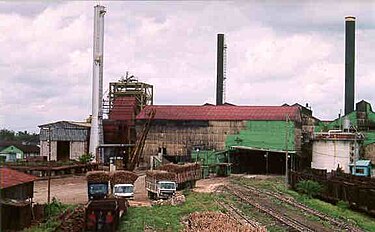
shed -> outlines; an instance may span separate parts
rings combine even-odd
[[[353,164],[348,165],[350,166],[351,173],[352,175],[361,176],[371,176],[372,172],[372,167],[371,160],[357,160],[355,163],[355,165]]]
[[[32,203],[34,182],[37,178],[33,176],[4,167],[0,167],[0,197],[0,208],[1,230],[19,230],[30,225],[32,217]]]
[[[5,161],[8,162],[14,162],[16,161],[24,158],[24,154],[23,151],[16,147],[12,145],[5,148],[0,151],[0,156],[1,156],[5,157]]]
[[[51,160],[64,161],[72,160],[76,160],[82,155],[88,152],[88,142],[90,131],[90,123],[85,122],[63,121],[56,122],[42,125],[39,125],[40,131],[40,137],[41,155],[47,157],[51,156]]]

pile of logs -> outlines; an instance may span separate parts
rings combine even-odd
[[[175,181],[176,177],[176,174],[174,173],[169,172],[165,171],[157,170],[150,170],[146,172],[146,177],[150,177],[155,179],[158,180],[164,180]]]
[[[138,177],[138,175],[133,172],[129,171],[117,171],[110,173],[110,181],[112,186],[118,184],[134,184]]]
[[[109,174],[107,172],[101,171],[89,171],[91,172],[87,172],[86,177],[88,182],[91,183],[99,183],[108,182],[110,178]]]
[[[171,164],[166,164],[159,167],[158,169],[170,172],[178,173],[187,172],[193,170],[199,169],[201,168],[200,164],[196,163],[190,163],[181,165],[170,163]]]
[[[225,232],[229,231],[234,232],[253,232],[258,231],[248,226],[242,225],[234,219],[223,213],[219,212],[214,212],[208,211],[206,212],[196,212],[189,215],[186,222],[185,228],[182,232],[209,232],[213,231],[220,232]]]
[[[85,222],[85,208],[82,206],[78,206],[80,207],[75,208],[75,210],[61,219],[61,223],[55,230],[55,232],[80,232],[84,230]]]

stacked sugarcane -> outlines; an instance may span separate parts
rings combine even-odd
[[[201,168],[200,164],[196,163],[191,163],[180,165],[170,163],[172,164],[168,164],[162,165],[157,169],[175,173],[176,175],[176,179],[177,183],[181,183],[183,182],[197,180],[201,178]]]
[[[171,172],[160,170],[150,170],[146,172],[146,178],[156,179],[154,180],[158,181],[175,181],[176,177],[176,174]]]
[[[138,177],[138,175],[133,172],[129,171],[124,171],[120,171],[111,172],[110,175],[110,179],[111,185],[112,187],[117,184],[134,184]]]
[[[237,221],[226,214],[219,212],[213,212],[209,211],[207,212],[196,212],[189,215],[185,223],[185,227],[184,232],[209,232],[213,231],[220,232],[225,232],[229,231],[234,232],[256,232],[265,231],[264,228],[258,228],[261,230],[246,225],[242,225]]]
[[[186,172],[194,170],[199,169],[201,168],[200,164],[196,163],[192,163],[182,164],[182,165],[170,163],[171,164],[166,164],[161,166],[157,169],[162,170],[163,170],[171,172],[178,173]]]
[[[88,184],[89,183],[101,183],[108,182],[110,179],[110,177],[108,173],[103,171],[89,171],[91,172],[87,172],[86,176]]]
[[[55,231],[58,232],[80,232],[84,230],[85,222],[85,209],[83,206],[79,206],[71,213],[67,215],[66,216],[65,218],[61,219],[61,225],[57,227]]]

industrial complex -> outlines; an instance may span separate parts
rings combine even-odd
[[[154,168],[159,164],[171,162],[176,163],[194,161],[193,158],[212,162],[207,165],[227,164],[227,168],[236,173],[258,173],[283,174],[287,168],[291,170],[302,170],[311,167],[321,169],[334,170],[338,167],[349,173],[354,163],[363,159],[375,162],[374,143],[374,126],[375,118],[370,103],[364,101],[358,102],[354,109],[354,69],[355,17],[346,17],[345,109],[345,113],[335,120],[326,121],[315,118],[309,105],[293,104],[286,104],[279,106],[238,106],[225,102],[226,60],[226,47],[224,34],[217,34],[217,53],[216,104],[204,103],[200,105],[153,105],[153,83],[144,83],[128,73],[117,81],[109,83],[107,96],[103,96],[102,72],[103,48],[103,26],[105,9],[98,7],[95,22],[92,106],[93,110],[92,115],[84,122],[70,122],[62,121],[40,125],[41,155],[48,156],[49,151],[47,141],[51,140],[51,160],[63,160],[76,159],[80,154],[89,153],[95,154],[95,162],[107,163],[120,159],[124,168],[135,149],[139,149],[136,166],[147,168]],[[143,144],[136,144],[138,139],[144,135]],[[216,156],[221,158],[210,158],[206,156]],[[154,116],[150,117],[150,112],[154,112]]]
[[[288,103],[281,105],[264,106],[231,104],[230,99],[226,99],[227,63],[227,47],[224,34],[217,34],[217,49],[216,104],[204,102],[198,105],[154,105],[154,93],[159,90],[150,83],[143,82],[142,78],[127,72],[109,83],[107,87],[103,86],[104,34],[104,18],[106,11],[105,6],[97,5],[94,10],[92,97],[92,115],[82,115],[82,121],[62,121],[49,122],[39,125],[40,155],[30,152],[30,159],[23,159],[20,148],[4,146],[0,153],[6,163],[13,163],[0,168],[1,173],[12,177],[11,181],[2,181],[0,186],[7,198],[12,198],[11,194],[23,187],[27,193],[6,201],[1,199],[0,204],[8,206],[1,209],[4,215],[1,226],[8,229],[27,227],[36,217],[33,210],[34,182],[37,177],[48,180],[48,196],[47,205],[51,205],[51,176],[56,176],[58,183],[60,176],[86,174],[84,181],[72,195],[84,193],[79,207],[62,215],[61,222],[55,231],[116,231],[122,215],[127,213],[128,207],[136,205],[130,201],[145,196],[147,205],[169,204],[175,206],[186,200],[184,194],[197,186],[198,182],[214,176],[227,183],[211,192],[225,192],[222,199],[214,201],[240,224],[241,220],[252,225],[254,230],[237,230],[242,231],[267,231],[264,227],[254,224],[233,204],[218,202],[227,197],[233,197],[274,218],[280,225],[293,231],[327,231],[311,222],[304,225],[287,210],[272,211],[266,208],[271,204],[265,200],[273,196],[281,204],[288,204],[303,211],[303,215],[313,215],[331,225],[332,231],[361,231],[347,222],[340,222],[282,196],[281,192],[262,191],[244,184],[243,176],[253,180],[260,175],[263,181],[270,177],[285,178],[286,190],[289,186],[297,190],[299,181],[309,179],[325,185],[319,196],[322,200],[335,203],[344,200],[352,207],[375,215],[375,187],[373,163],[375,165],[375,114],[370,103],[363,100],[355,103],[355,16],[345,17],[345,84],[344,113],[331,121],[315,118],[310,104]],[[18,215],[27,215],[20,224],[4,221],[10,219],[8,211]],[[160,231],[146,228],[144,224],[143,231]],[[192,227],[191,220],[186,225]],[[62,181],[63,188],[68,185]],[[204,230],[185,230],[190,232]],[[233,179],[227,178],[233,174]]]

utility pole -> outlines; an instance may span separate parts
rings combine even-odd
[[[289,132],[289,115],[286,115],[286,124],[285,129],[286,127],[285,142],[285,184],[287,188],[288,186],[288,148]]]
[[[50,214],[50,193],[51,177],[51,163],[50,165],[51,157],[51,125],[49,125],[48,130],[49,137],[48,144],[49,149],[48,154],[48,195],[47,200],[49,207],[49,216]]]
[[[269,170],[268,165],[268,160],[269,152],[267,151],[265,155],[266,161],[266,175],[268,175],[268,168]]]

